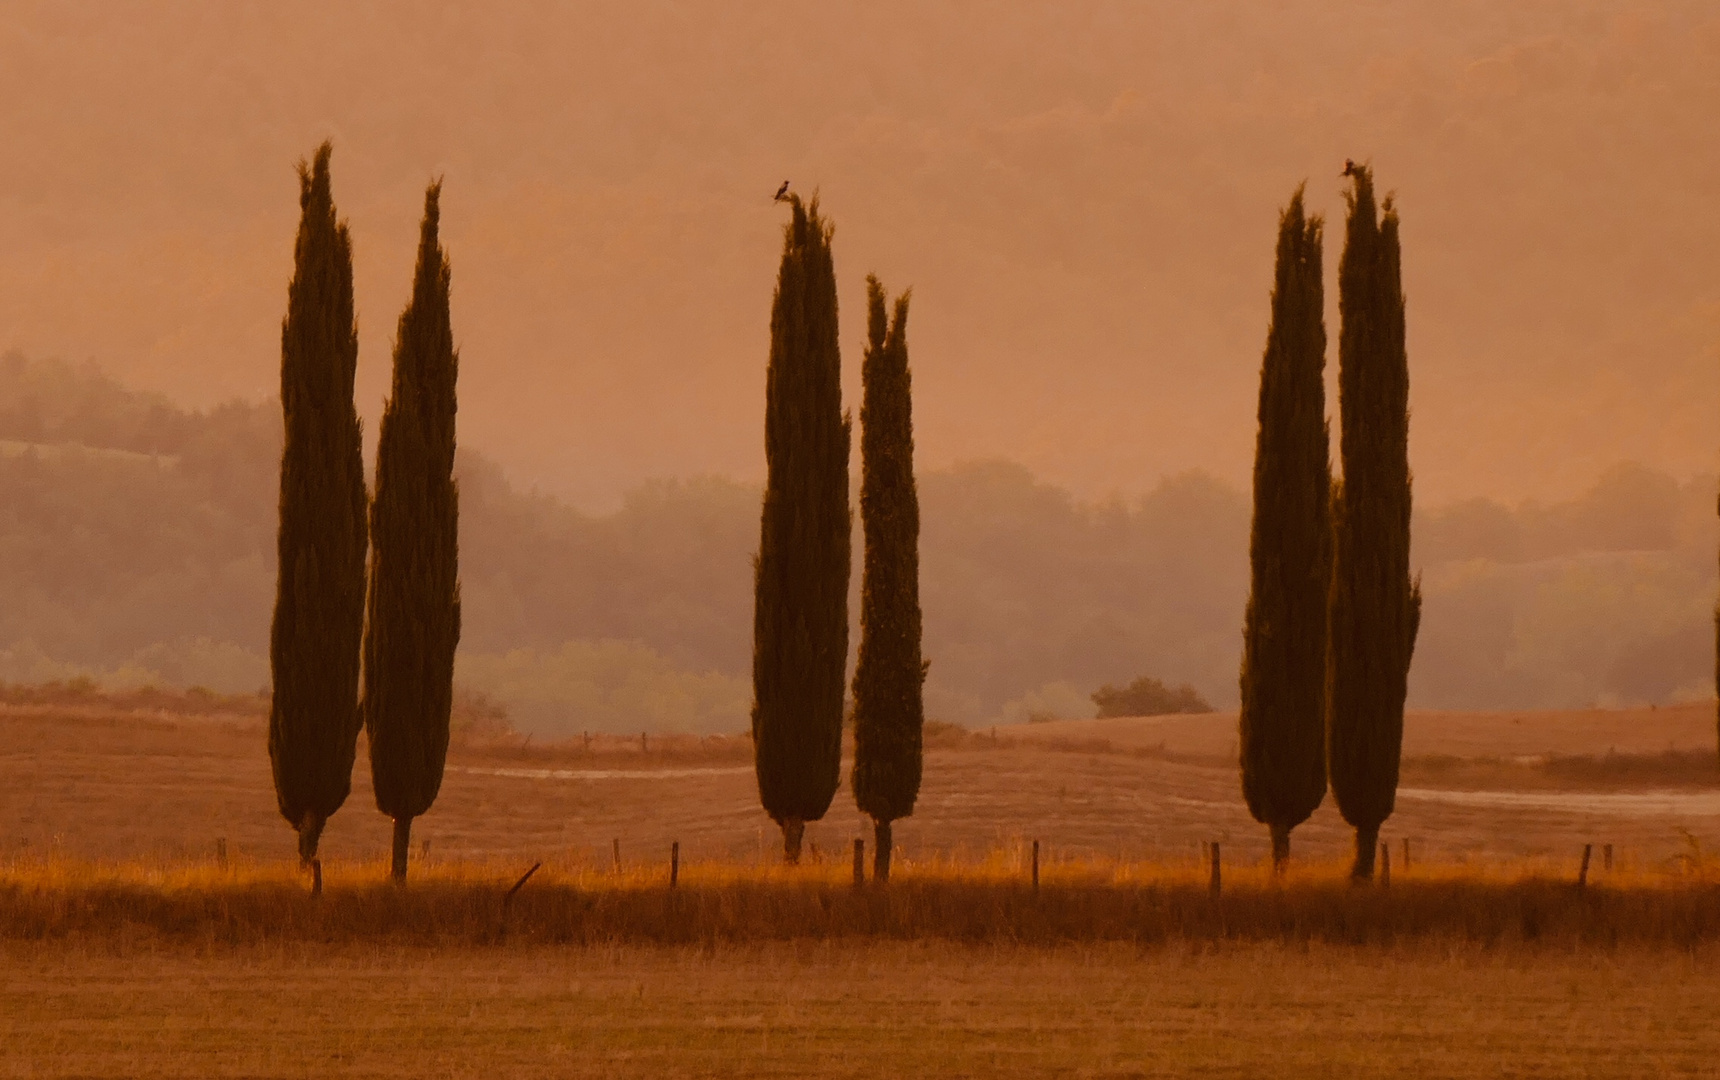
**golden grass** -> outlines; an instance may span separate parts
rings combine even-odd
[[[523,868],[496,863],[434,862],[416,868],[408,888],[394,887],[381,863],[332,865],[321,898],[309,897],[304,876],[290,864],[95,864],[66,860],[16,861],[0,866],[0,939],[48,941],[152,940],[210,948],[301,942],[465,947],[512,941],[558,945],[635,944],[669,945],[837,940],[940,940],[977,944],[1276,942],[1381,946],[1423,941],[1610,949],[1624,945],[1688,948],[1720,939],[1720,889],[1701,868],[1679,876],[1633,868],[1592,869],[1588,887],[1579,892],[1566,868],[1543,865],[1423,865],[1394,877],[1389,888],[1353,886],[1337,865],[1299,866],[1280,880],[1259,866],[1227,869],[1220,897],[1211,897],[1205,870],[1194,864],[1063,862],[1044,865],[1039,890],[1032,890],[1012,851],[975,864],[903,862],[890,886],[855,889],[847,866],[781,867],[716,863],[686,865],[672,891],[666,866],[615,872],[579,864],[546,865],[507,903],[504,894]]]

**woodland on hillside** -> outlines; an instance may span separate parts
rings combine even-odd
[[[0,361],[0,680],[29,681],[83,675],[249,692],[266,683],[280,418],[272,401],[194,411],[120,385],[97,368],[10,355]],[[1011,462],[991,461],[926,472],[920,479],[928,716],[973,725],[1037,714],[1090,715],[1092,690],[1145,674],[1194,687],[1218,708],[1234,707],[1249,509],[1242,493],[1199,473],[1167,478],[1138,501],[1085,503]],[[644,483],[614,513],[596,515],[512,486],[494,461],[460,450],[462,578],[467,605],[459,677],[507,701],[516,724],[542,733],[632,728],[641,713],[679,730],[740,730],[746,718],[750,555],[757,545],[757,490],[714,477]],[[1714,534],[1710,477],[1680,481],[1642,466],[1619,465],[1577,499],[1512,507],[1482,499],[1416,510],[1414,563],[1425,568],[1426,615],[1409,686],[1412,707],[1522,708],[1665,701],[1708,693]]]

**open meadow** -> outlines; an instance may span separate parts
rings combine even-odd
[[[1385,829],[1399,860],[1389,889],[1351,889],[1342,875],[1349,834],[1328,803],[1295,836],[1296,867],[1279,883],[1262,866],[1267,845],[1237,795],[1233,716],[1076,721],[932,736],[918,811],[896,829],[903,852],[889,890],[852,888],[848,845],[864,832],[846,790],[809,834],[818,855],[793,872],[776,866],[776,833],[758,809],[746,740],[611,736],[545,747],[508,735],[457,744],[437,807],[417,823],[411,885],[386,885],[387,821],[372,808],[362,753],[351,798],[325,834],[326,894],[311,900],[273,803],[260,717],[243,702],[98,701],[6,705],[0,731],[0,1076],[297,1076],[320,1071],[379,1076],[1066,1076],[1331,1075],[1335,1068],[1398,1076],[1704,1076],[1720,1047],[1706,1004],[1720,991],[1720,893],[1704,857],[1720,838],[1710,707],[1569,714],[1411,714],[1398,810]],[[1224,851],[1223,893],[1211,897],[1199,844],[1216,838]],[[1587,890],[1573,885],[1582,844],[1597,845]],[[1031,840],[1042,843],[1042,887],[1030,887]],[[670,843],[683,852],[676,890],[668,889]],[[538,861],[545,866],[509,901],[507,887]]]

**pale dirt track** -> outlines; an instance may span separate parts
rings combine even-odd
[[[1405,713],[1404,756],[1523,757],[1555,754],[1648,754],[1671,750],[1714,750],[1716,743],[1716,705],[1709,702],[1651,709],[1496,712],[1453,712],[1414,710]],[[1119,747],[1162,750],[1179,754],[1235,757],[1237,741],[1237,715],[1230,713],[1058,721],[999,729],[1000,736],[1037,741],[1104,739]]]

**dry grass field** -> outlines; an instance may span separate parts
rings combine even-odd
[[[1711,1015],[1720,975],[1711,952],[1536,952],[1419,946],[1379,951],[1275,946],[1140,949],[1120,945],[1050,948],[888,942],[744,947],[440,950],[364,947],[242,948],[216,954],[7,946],[0,955],[0,1075],[123,1077],[307,1076],[446,1077],[1330,1077],[1660,1077],[1713,1075],[1720,1037]]]
[[[1297,867],[1279,883],[1261,865],[1266,845],[1237,795],[1230,716],[1071,722],[935,738],[919,810],[897,830],[905,848],[890,890],[852,889],[847,846],[864,833],[846,791],[810,834],[821,855],[795,872],[774,867],[775,835],[757,808],[745,740],[605,739],[544,748],[517,738],[468,739],[454,751],[441,799],[417,827],[413,885],[402,891],[383,883],[387,822],[372,809],[362,755],[352,797],[325,834],[326,895],[309,898],[272,799],[260,719],[240,703],[14,701],[0,707],[0,1076],[1289,1076],[1711,1076],[1720,1045],[1708,1005],[1720,990],[1720,876],[1705,858],[1720,836],[1711,706],[1637,713],[1411,717],[1403,794],[1386,832],[1399,856],[1390,890],[1348,888],[1341,873],[1348,833],[1329,804],[1296,834]],[[1583,842],[1615,845],[1616,868],[1594,867],[1586,891],[1571,884]],[[1214,902],[1195,856],[1213,838],[1225,845],[1225,889]],[[1040,892],[1025,882],[1030,839],[1045,852]],[[505,887],[538,860],[545,866],[504,910]],[[670,841],[685,854],[678,889],[666,888]]]
[[[1583,843],[1613,844],[1620,861],[1672,870],[1720,846],[1720,765],[1715,764],[1712,705],[1643,711],[1487,715],[1411,714],[1399,806],[1382,833],[1396,846],[1408,837],[1415,857],[1439,861],[1549,860],[1573,866]],[[1020,857],[1028,841],[1040,839],[1046,859],[1194,861],[1205,841],[1221,840],[1228,860],[1251,865],[1266,856],[1266,837],[1242,804],[1234,759],[1234,716],[1210,716],[1043,723],[933,739],[916,814],[896,825],[897,840],[907,859]],[[274,806],[261,718],[253,712],[178,713],[99,703],[0,705],[0,858],[54,854],[79,859],[183,861],[212,858],[221,840],[233,856],[265,860],[289,856],[293,838]],[[758,805],[745,739],[648,738],[606,738],[545,748],[514,738],[470,740],[455,749],[438,803],[413,829],[430,860],[547,860],[608,866],[618,840],[624,864],[663,862],[676,841],[688,863],[770,861],[780,841]],[[330,823],[322,845],[329,866],[380,859],[388,848],[388,821],[373,809],[362,751],[350,799]],[[871,835],[843,789],[825,819],[807,828],[818,858],[846,860],[852,839]],[[1341,859],[1348,852],[1349,832],[1329,800],[1293,837],[1295,854],[1317,861]]]

